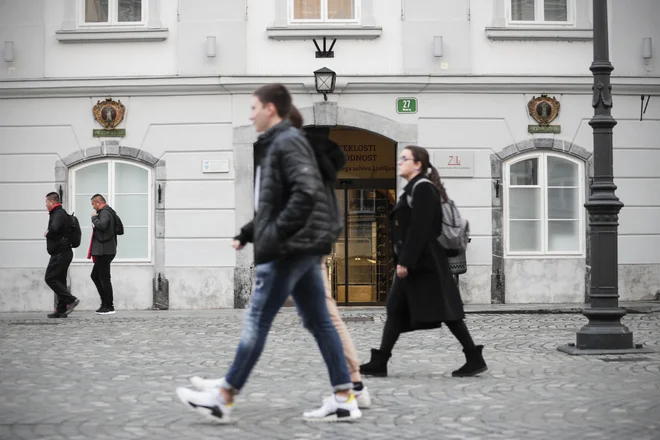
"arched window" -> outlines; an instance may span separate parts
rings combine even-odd
[[[584,196],[584,164],[580,161],[561,154],[546,152],[535,152],[514,158],[505,164],[505,196],[504,200],[505,238],[505,249],[507,256],[549,256],[580,255],[584,253],[584,227],[585,221]]]
[[[92,231],[91,216],[92,211],[91,198],[96,193],[102,194],[108,203],[118,214],[124,225],[125,233],[118,238],[118,249],[115,261],[150,262],[152,251],[152,193],[151,168],[135,163],[121,160],[103,160],[86,163],[72,170],[70,182],[72,198],[71,212],[75,213],[81,224],[83,234],[80,247],[75,250],[74,261],[86,261]]]

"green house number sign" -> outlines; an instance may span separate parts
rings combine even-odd
[[[417,113],[418,106],[417,105],[417,98],[397,98],[397,113]]]

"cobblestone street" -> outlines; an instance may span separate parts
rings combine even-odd
[[[468,314],[467,322],[477,343],[484,344],[489,371],[477,378],[453,379],[449,373],[464,362],[459,346],[446,329],[403,335],[395,348],[388,379],[366,379],[374,404],[353,424],[305,424],[301,412],[319,406],[330,388],[322,359],[311,335],[301,328],[294,310],[287,309],[278,315],[263,355],[234,410],[232,425],[219,426],[186,409],[175,396],[174,387],[188,384],[187,377],[195,373],[217,378],[226,371],[238,341],[242,320],[241,310],[185,312],[120,312],[110,317],[75,311],[68,319],[47,320],[44,313],[0,314],[0,439],[9,439],[260,439],[401,438],[420,439],[660,439],[660,313],[627,315],[623,322],[634,331],[635,341],[655,349],[655,354],[573,357],[556,351],[557,345],[575,341],[575,332],[587,321],[581,314]],[[363,361],[368,357],[369,349],[378,346],[384,318],[383,309],[348,309],[343,311]]]

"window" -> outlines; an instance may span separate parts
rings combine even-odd
[[[574,255],[583,253],[583,230],[584,221],[583,194],[584,184],[582,162],[555,153],[539,153],[516,158],[505,166],[506,197],[504,206],[505,218],[506,248],[508,256],[523,255]]]
[[[330,23],[344,22],[347,23],[358,23],[358,6],[359,0],[289,0],[289,8],[290,22],[311,23],[325,22]]]
[[[542,23],[557,24],[571,24],[573,20],[573,13],[572,8],[573,0],[509,0],[509,22],[516,24],[538,24]]]
[[[82,18],[81,22],[85,25],[92,25],[96,26],[101,25],[124,26],[129,25],[141,25],[146,23],[146,0],[82,0],[82,5],[81,10]]]
[[[74,259],[80,261],[86,261],[92,231],[91,216],[91,197],[98,192],[105,197],[107,202],[119,215],[124,225],[125,233],[118,240],[118,253],[115,261],[151,262],[152,210],[152,195],[151,170],[141,165],[118,160],[94,162],[74,169],[71,179],[71,191],[73,203],[70,210],[75,213],[81,224],[82,234],[81,246],[75,250]]]

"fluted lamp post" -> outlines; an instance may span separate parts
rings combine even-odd
[[[582,310],[582,314],[590,321],[577,332],[576,343],[559,346],[557,350],[573,355],[591,355],[639,353],[653,351],[633,343],[633,334],[620,320],[627,312],[618,305],[618,214],[623,204],[615,195],[616,186],[613,177],[613,127],[617,124],[611,114],[612,100],[610,77],[613,67],[609,59],[608,34],[607,0],[593,0],[593,37],[594,59],[590,69],[593,73],[594,79],[592,105],[595,109],[593,117],[589,123],[593,128],[594,150],[594,175],[589,198],[585,205],[589,215],[591,253],[590,258],[591,272],[590,305]]]

